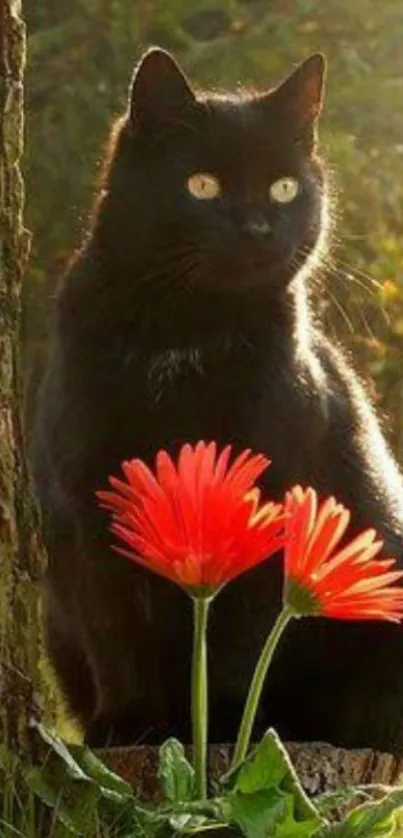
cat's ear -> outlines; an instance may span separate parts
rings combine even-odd
[[[311,126],[319,116],[323,105],[324,87],[326,68],[326,62],[324,57],[320,52],[311,56],[299,65],[293,73],[287,77],[283,83],[279,85],[273,93],[275,98],[285,109],[299,128]]]
[[[144,55],[135,69],[131,85],[129,106],[130,116],[134,123],[146,126],[177,118],[188,109],[194,106],[196,101],[195,96],[188,82],[179,66],[169,53],[159,48],[151,48]]]

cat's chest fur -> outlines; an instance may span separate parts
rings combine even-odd
[[[220,444],[232,443],[237,447],[248,447],[265,452],[273,461],[271,483],[280,491],[298,475],[310,476],[325,432],[327,413],[327,398],[320,371],[315,366],[315,359],[300,361],[283,347],[256,346],[243,339],[235,341],[225,340],[213,346],[200,346],[183,349],[170,349],[141,358],[137,357],[128,364],[124,374],[125,384],[121,386],[115,403],[120,414],[119,427],[126,430],[120,440],[126,437],[128,450],[147,459],[160,447],[171,449],[184,441],[195,442],[200,439],[214,439]]]

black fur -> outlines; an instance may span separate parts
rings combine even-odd
[[[89,236],[63,279],[57,301],[49,364],[40,395],[35,440],[35,475],[49,552],[46,595],[49,650],[71,709],[82,721],[90,744],[132,742],[145,735],[151,742],[173,733],[188,738],[191,611],[186,595],[175,587],[110,552],[106,515],[97,509],[94,490],[106,487],[108,474],[119,474],[121,460],[137,455],[151,464],[159,447],[176,453],[181,442],[207,439],[268,453],[273,462],[263,486],[277,500],[293,483],[311,484],[323,494],[333,493],[352,509],[355,528],[373,525],[384,535],[387,553],[403,557],[403,485],[362,387],[340,351],[330,343],[314,319],[309,300],[310,282],[323,241],[327,210],[324,172],[315,150],[315,127],[321,104],[323,59],[314,55],[276,90],[263,95],[196,96],[169,55],[155,49],[147,54],[135,73],[127,115],[115,126]],[[291,627],[270,676],[258,726],[274,725],[288,739],[325,740],[344,746],[371,746],[398,752],[403,750],[403,640],[401,628],[377,623],[361,625],[312,618]],[[274,560],[229,585],[214,603],[210,628],[211,740],[233,740],[254,664],[280,601],[280,564]],[[185,189],[188,176],[205,171],[219,177],[223,194],[214,200],[197,200]],[[293,202],[279,206],[269,200],[269,187],[278,177],[297,176],[301,189]],[[262,220],[270,223],[270,235],[257,232]]]

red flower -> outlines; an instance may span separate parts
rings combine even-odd
[[[297,485],[286,495],[285,556],[285,599],[298,614],[315,614],[344,619],[362,620],[377,619],[398,622],[403,616],[403,588],[394,585],[403,575],[403,571],[389,570],[395,563],[395,559],[375,559],[382,547],[382,541],[378,540],[375,530],[369,529],[360,534],[342,548],[336,551],[347,529],[350,518],[350,512],[331,496],[318,507],[317,493],[311,488],[304,490]]]
[[[270,502],[260,506],[260,492],[253,484],[270,463],[263,455],[251,455],[250,450],[244,450],[229,467],[231,446],[227,446],[217,455],[216,444],[201,441],[194,447],[186,444],[181,448],[176,466],[166,451],[160,451],[156,458],[155,474],[139,459],[124,462],[122,466],[127,483],[110,476],[109,481],[113,491],[97,492],[101,505],[113,513],[111,529],[131,549],[118,551],[143,566],[172,580],[196,595],[207,596],[232,579],[261,562],[283,546],[284,515],[282,506]]]

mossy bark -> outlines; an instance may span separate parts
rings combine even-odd
[[[40,658],[40,640],[38,626],[39,593],[37,588],[42,552],[38,537],[37,518],[25,462],[20,405],[19,357],[21,310],[21,284],[29,247],[29,236],[23,225],[24,190],[20,164],[23,148],[23,124],[24,114],[23,85],[26,47],[20,0],[0,0],[0,668],[0,742],[16,753],[29,747],[29,718],[37,713],[35,684]]]

